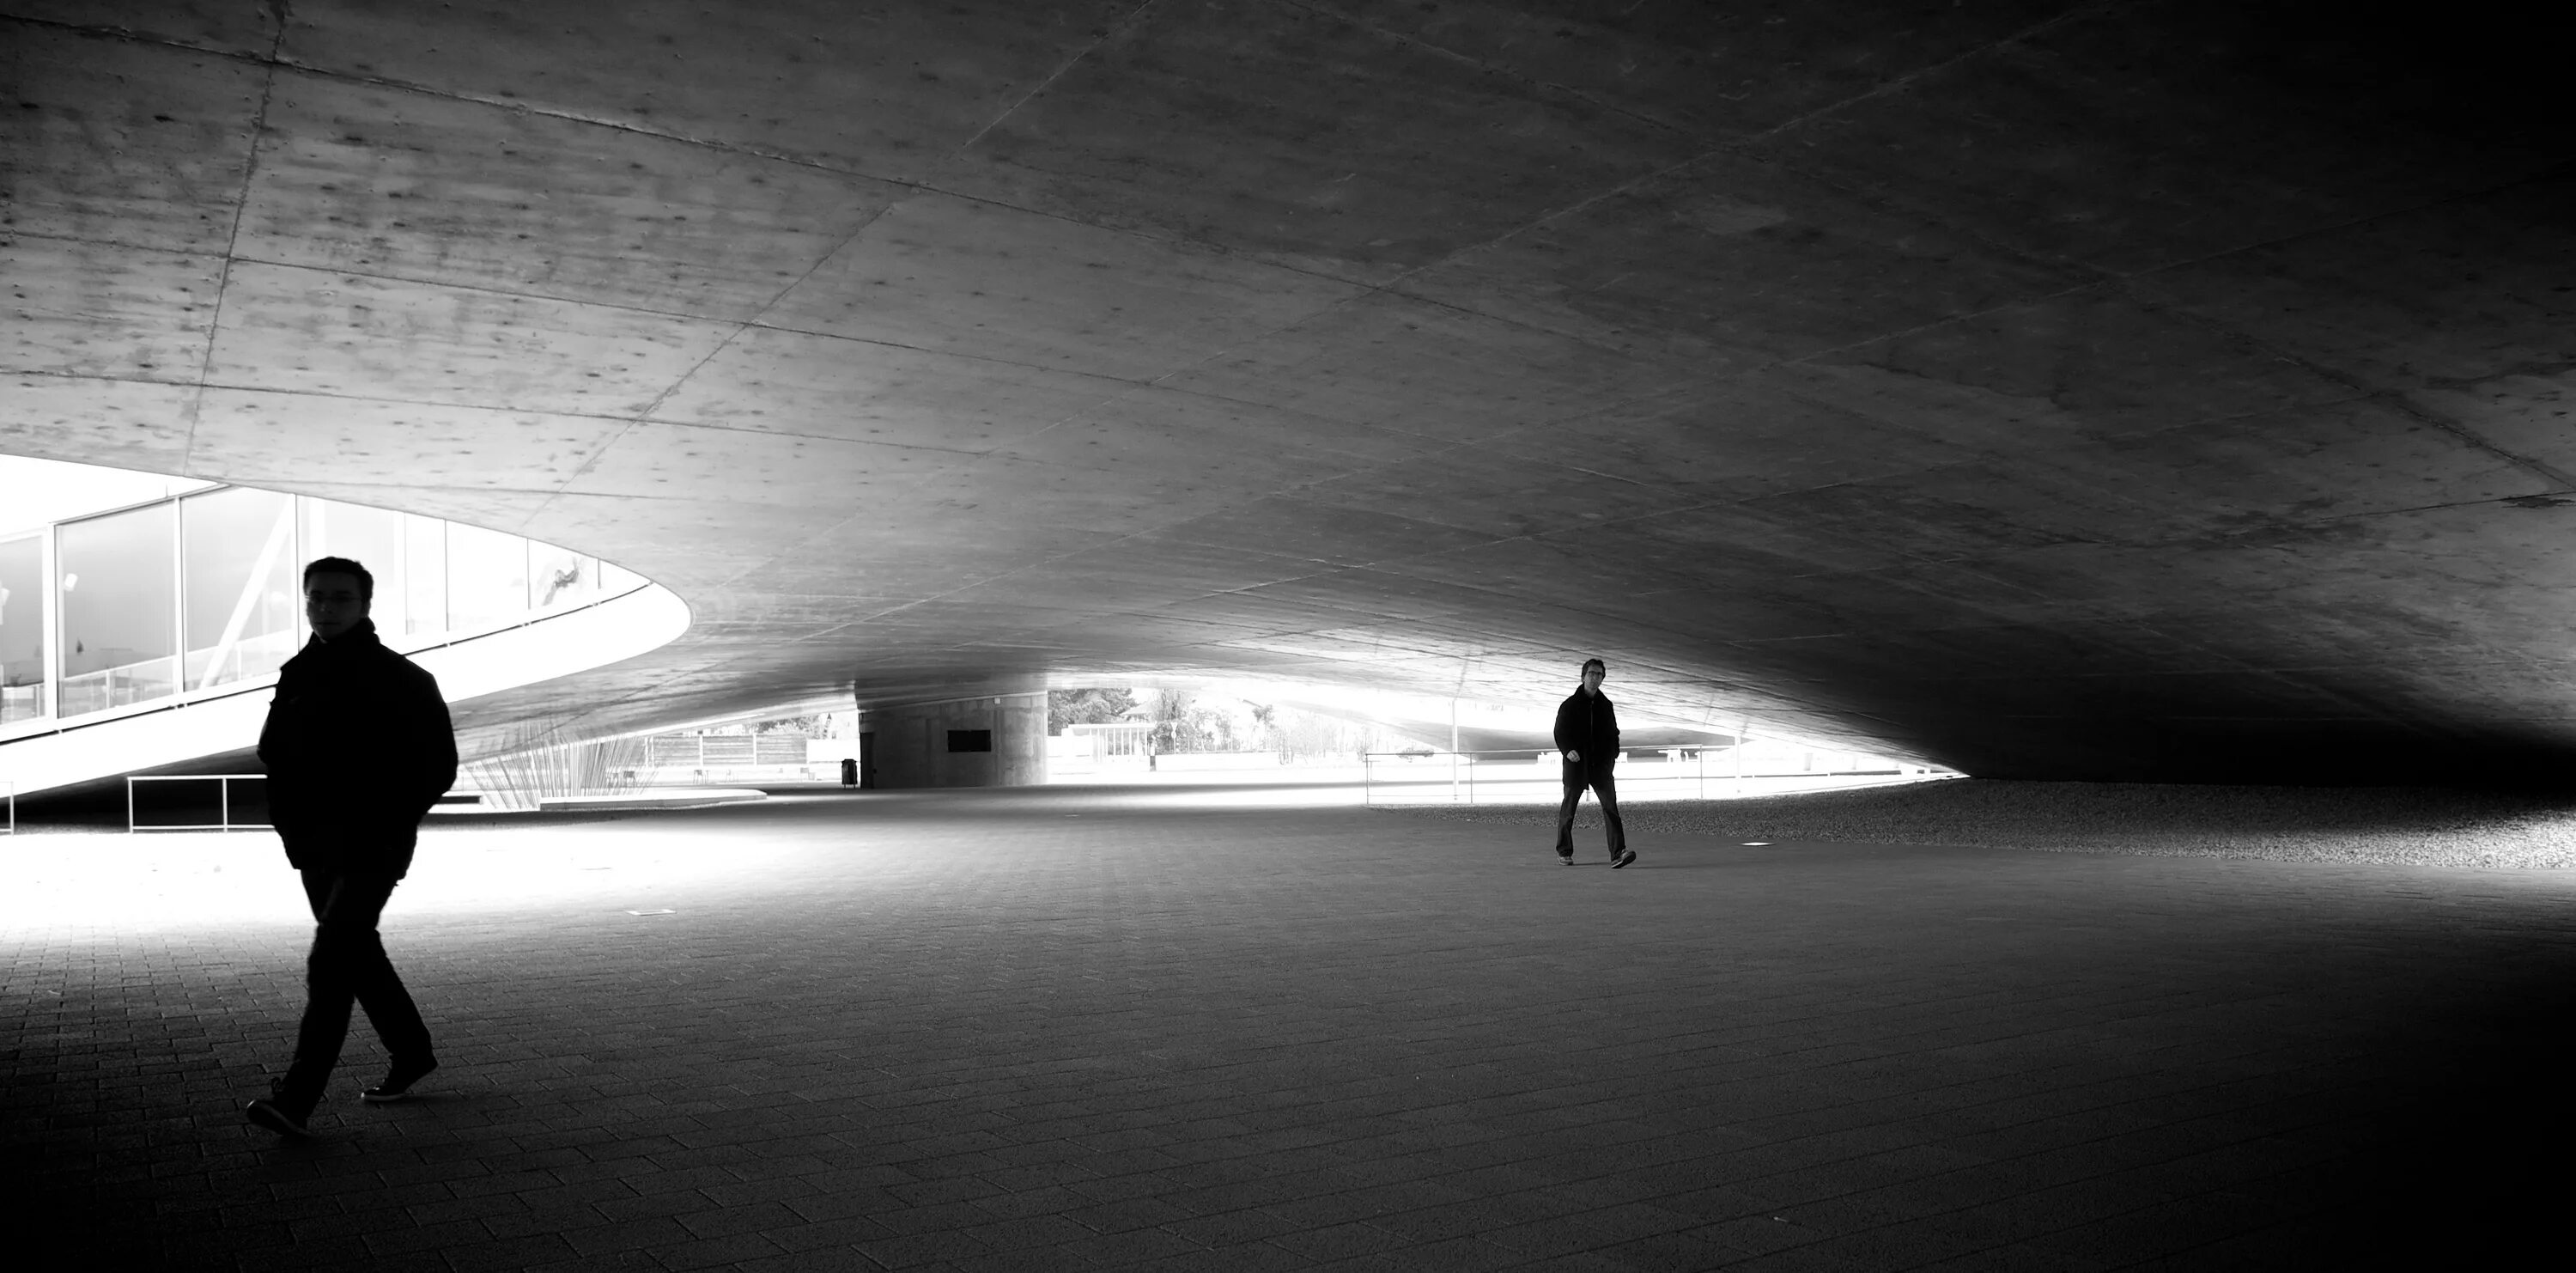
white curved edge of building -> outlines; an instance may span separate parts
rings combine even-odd
[[[406,656],[436,677],[443,697],[452,704],[601,667],[655,650],[680,636],[690,625],[690,609],[677,595],[656,583],[575,610],[444,644],[408,651]],[[233,694],[16,739],[0,745],[0,781],[16,795],[159,768],[255,747],[275,686],[270,679]]]

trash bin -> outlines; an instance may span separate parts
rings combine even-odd
[[[858,764],[856,758],[843,758],[840,763],[840,775],[841,785],[846,788],[855,788],[859,785]]]

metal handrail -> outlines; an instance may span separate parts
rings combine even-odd
[[[214,774],[210,775],[127,775],[129,834],[147,830],[218,830],[228,832],[235,829],[272,829],[272,824],[263,822],[234,824],[230,819],[230,784],[234,779],[266,781],[267,774]],[[158,824],[146,827],[136,821],[135,784],[148,781],[167,782],[220,781],[219,822],[214,824]]]

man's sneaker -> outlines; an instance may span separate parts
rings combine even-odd
[[[1622,868],[1636,861],[1636,853],[1632,850],[1623,850],[1614,856],[1611,862],[1612,869]]]
[[[408,1099],[414,1084],[438,1067],[436,1060],[432,1058],[414,1062],[394,1062],[382,1084],[361,1090],[361,1100],[370,1103],[386,1103]]]
[[[304,1119],[277,1102],[269,1099],[254,1099],[245,1106],[245,1116],[251,1123],[288,1137],[303,1138],[309,1135]]]
[[[1566,866],[1570,866],[1574,864],[1574,855],[1570,852],[1558,852],[1561,864]]]

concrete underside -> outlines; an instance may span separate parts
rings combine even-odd
[[[438,1032],[444,1066],[405,1107],[357,1103],[384,1063],[361,1022],[310,1146],[284,1146],[237,1113],[288,1058],[308,927],[273,838],[50,836],[0,862],[0,1185],[16,1210],[104,1267],[464,1269],[1491,1269],[2506,1268],[2564,1228],[2572,873],[2313,865],[1645,835],[1636,867],[1557,866],[1543,829],[1448,823],[1383,811],[1193,807],[1189,795],[1048,790],[810,797],[609,822],[477,830],[434,821],[386,919],[386,943]]]
[[[605,732],[701,718],[799,697],[896,703],[1136,673],[1291,676],[1543,702],[1597,653],[1632,712],[1787,732],[1988,775],[2245,780],[2547,774],[2576,756],[2569,367],[2576,366],[2576,180],[2552,48],[2469,4],[2383,26],[2347,6],[2150,3],[1373,3],[1363,0],[654,4],[0,1],[12,101],[0,113],[0,450],[234,481],[451,517],[597,553],[673,587],[697,626],[654,656],[466,706],[469,748],[542,716]]]

